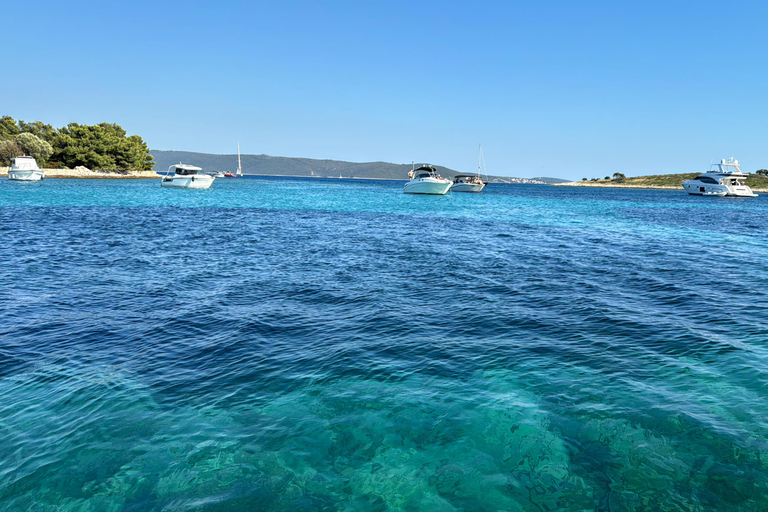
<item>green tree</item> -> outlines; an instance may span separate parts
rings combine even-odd
[[[30,133],[25,132],[18,135],[15,140],[24,153],[34,158],[40,166],[46,162],[53,152],[53,148],[49,143]]]
[[[768,176],[768,169],[761,169],[756,171],[756,174],[761,175]]]
[[[45,141],[49,142],[53,140],[57,132],[58,131],[49,124],[45,124],[40,121],[29,123],[19,120],[19,126],[22,133],[30,133]]]
[[[23,151],[15,139],[9,139],[0,141],[0,163],[4,166],[10,165],[10,160],[15,157],[23,155]]]
[[[612,178],[615,180],[622,180],[626,178],[626,177],[624,174],[617,172],[613,174]]]
[[[104,123],[92,126],[70,123],[67,127],[61,128],[53,139],[52,144],[54,150],[53,159],[69,167],[73,167],[81,165],[93,169],[116,170],[151,170],[154,164],[153,159],[146,144],[138,135],[126,137],[126,131],[116,124]]]
[[[2,116],[0,119],[0,140],[6,140],[15,138],[20,132],[20,129],[17,125],[16,121],[12,117],[8,116]]]

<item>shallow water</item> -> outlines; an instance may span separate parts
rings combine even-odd
[[[768,297],[768,197],[736,199],[689,197],[681,191],[592,189],[490,184],[484,193],[434,197],[403,195],[400,181],[250,178],[216,181],[209,191],[168,190],[149,180],[46,180],[40,183],[0,182],[0,495],[0,509],[58,511],[321,510],[768,510]]]

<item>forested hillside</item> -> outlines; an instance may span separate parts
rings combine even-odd
[[[407,180],[411,165],[380,162],[361,163],[303,158],[279,157],[264,155],[241,155],[243,173],[250,174],[293,176],[345,177]],[[180,162],[200,166],[205,172],[234,171],[237,167],[237,154],[217,155],[191,152],[152,150],[156,164],[155,171],[164,173],[169,166]],[[458,172],[444,167],[436,166],[440,174],[446,177],[452,177]]]

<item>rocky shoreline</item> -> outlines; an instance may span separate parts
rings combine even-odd
[[[91,170],[85,167],[77,167],[74,169],[43,169],[45,178],[73,178],[96,179],[159,179],[161,176],[154,171],[147,171],[129,170],[125,171]],[[9,167],[0,167],[0,177],[8,177]]]
[[[552,186],[590,187],[601,188],[621,188],[644,189],[675,190],[685,191],[681,186],[646,185],[620,184],[605,183],[586,181],[588,182],[580,181],[575,182],[569,182],[553,184]],[[756,188],[752,188],[753,192],[758,193],[768,193],[768,189]]]
[[[649,185],[616,184],[578,181],[574,182],[569,182],[553,184],[553,186],[591,187],[602,188],[630,188],[653,189],[678,190],[683,190],[681,186],[671,186]]]

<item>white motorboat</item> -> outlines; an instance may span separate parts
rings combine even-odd
[[[732,157],[728,160],[722,159],[719,164],[712,164],[710,171],[700,175],[693,179],[684,181],[682,185],[688,194],[693,195],[711,196],[748,197],[758,197],[744,182],[749,177],[739,169],[738,161]]]
[[[196,189],[205,189],[209,188],[215,179],[215,177],[201,172],[202,168],[181,163],[170,166],[166,175],[161,179],[161,187]]]
[[[478,161],[478,170],[476,175],[466,174],[461,174],[454,176],[451,188],[451,192],[472,192],[477,193],[482,191],[488,181],[484,182],[481,177],[481,170],[484,163],[482,157],[482,149],[480,145]]]
[[[486,184],[477,175],[455,175],[453,181],[451,188],[451,192],[481,192]]]
[[[449,179],[443,178],[436,173],[436,168],[431,165],[421,165],[420,167],[409,172],[409,176],[410,180],[404,186],[403,192],[411,194],[425,194],[442,195],[446,194],[451,187],[452,183]]]
[[[8,177],[10,180],[23,181],[41,181],[44,177],[44,173],[38,166],[35,159],[30,156],[22,156],[11,159],[11,165],[8,172]]]
[[[220,178],[225,177],[225,173],[223,171],[219,171],[213,175],[216,178]]]

